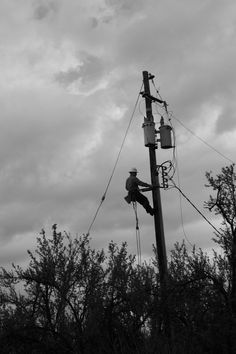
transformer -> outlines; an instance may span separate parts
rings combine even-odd
[[[161,148],[164,149],[168,149],[173,147],[172,144],[172,140],[171,133],[172,129],[171,126],[162,124],[161,125],[159,128],[160,138]]]
[[[144,145],[147,147],[154,145],[156,145],[155,127],[155,123],[151,121],[150,121],[145,118],[142,127],[144,130]]]

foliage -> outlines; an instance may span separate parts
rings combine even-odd
[[[135,266],[135,257],[127,254],[127,246],[124,242],[120,248],[111,241],[106,258],[104,251],[96,251],[91,249],[87,235],[72,239],[69,234],[58,232],[54,224],[51,238],[47,238],[44,229],[37,239],[37,247],[35,252],[28,251],[30,260],[29,265],[25,270],[18,266],[13,265],[13,269],[9,272],[2,268],[1,275],[1,333],[2,353],[24,353],[28,352],[41,353],[118,353],[126,352],[133,353],[141,353],[144,345],[151,305],[153,301],[153,286],[155,278],[155,271],[147,265],[143,268]],[[13,336],[15,341],[9,341]]]
[[[2,268],[0,274],[0,331],[1,353],[80,353],[84,354],[103,353],[125,353],[146,354],[157,353],[190,354],[209,353],[232,354],[236,352],[236,329],[235,292],[236,284],[235,247],[236,243],[235,218],[235,175],[233,165],[225,168],[214,178],[211,173],[207,173],[208,187],[212,188],[214,195],[204,205],[222,219],[222,226],[214,239],[223,251],[219,254],[214,251],[212,258],[196,247],[189,251],[184,242],[175,244],[168,263],[168,278],[164,298],[160,288],[160,279],[157,269],[157,259],[153,259],[151,264],[144,262],[141,266],[137,264],[134,256],[128,254],[126,242],[119,246],[112,242],[108,245],[108,251],[91,249],[89,236],[72,238],[69,234],[57,232],[57,225],[53,225],[52,234],[49,238],[43,229],[39,236],[35,251],[28,251],[29,263],[25,269],[14,264],[10,271]]]
[[[216,215],[220,215],[222,218],[222,227],[220,231],[216,236],[214,240],[222,247],[225,256],[221,258],[221,264],[223,264],[226,272],[227,272],[228,288],[228,292],[230,299],[230,305],[231,305],[234,318],[236,318],[236,184],[235,186],[236,179],[236,175],[233,164],[222,169],[220,174],[215,177],[213,177],[211,172],[207,173],[206,176],[209,184],[206,186],[212,188],[216,192],[216,196],[210,195],[210,200],[206,202],[206,206],[210,211],[214,211]]]

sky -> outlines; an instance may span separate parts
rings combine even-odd
[[[1,109],[0,122],[0,201],[0,265],[7,267],[12,263],[25,264],[28,258],[26,249],[34,249],[36,240],[43,227],[50,236],[52,225],[56,223],[60,231],[64,230],[73,236],[86,234],[100,203],[114,166],[129,122],[138,99],[132,122],[104,201],[90,232],[92,247],[106,249],[111,239],[119,245],[126,240],[130,253],[136,253],[135,215],[132,208],[123,200],[126,193],[124,186],[130,168],[135,167],[139,170],[138,177],[145,182],[150,183],[149,155],[144,143],[142,124],[145,114],[145,101],[139,93],[142,83],[142,72],[147,71],[155,75],[155,85],[161,96],[167,102],[176,138],[175,153],[179,175],[175,173],[174,179],[192,202],[218,227],[221,222],[203,207],[211,191],[206,185],[205,171],[219,173],[222,167],[235,160],[234,153],[236,145],[235,95],[236,91],[235,69],[236,55],[236,3],[232,0],[144,0],[0,0],[0,105]],[[166,245],[168,253],[173,248],[175,243],[184,240],[189,247],[194,244],[209,252],[215,245],[212,240],[214,230],[174,188],[161,191]],[[153,218],[138,206],[142,256],[146,260],[152,257],[152,246],[155,242]],[[157,163],[173,159],[173,149],[165,150],[157,148]],[[159,127],[161,109],[153,104],[154,123]],[[152,95],[156,95],[155,88],[151,84]]]

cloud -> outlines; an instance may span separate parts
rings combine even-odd
[[[80,70],[78,65],[76,68],[72,68],[68,70],[65,72],[60,72],[55,75],[55,80],[62,84],[67,86],[74,82],[78,80],[80,76]]]
[[[57,3],[54,1],[49,1],[41,0],[34,3],[35,8],[34,9],[34,19],[38,20],[42,20],[47,17],[50,13],[56,12],[57,8]]]
[[[50,227],[50,223],[57,223],[72,233],[85,233],[103,196],[110,177],[142,83],[142,71],[147,70],[156,75],[155,81],[157,89],[168,103],[168,109],[190,129],[224,154],[231,157],[235,147],[234,99],[235,93],[234,67],[236,53],[234,44],[235,32],[235,2],[227,1],[224,5],[219,1],[196,2],[192,1],[117,1],[113,0],[83,1],[68,0],[30,2],[0,2],[1,33],[0,62],[1,67],[0,98],[1,113],[0,150],[1,241],[11,246],[17,259],[16,244],[21,236],[27,249],[29,235],[36,234],[43,226]],[[124,184],[130,167],[135,166],[139,169],[141,180],[150,181],[148,149],[144,147],[142,125],[145,109],[144,100],[140,97],[126,141],[104,202],[91,231],[91,237],[96,247],[105,247],[111,238],[118,242],[128,239],[131,248],[135,253],[135,221],[132,208],[124,202]],[[218,170],[228,162],[204,144],[176,121],[173,116],[172,121],[177,139],[177,156],[181,188],[200,209],[210,193],[204,188],[206,170]],[[184,237],[181,227],[179,197],[175,190],[162,191],[166,236],[169,249],[173,241]],[[200,224],[200,217],[184,201],[183,214],[190,239],[208,247],[212,231]],[[150,255],[155,241],[152,218],[139,207],[139,213],[144,255]],[[164,151],[157,149],[157,163],[173,158],[173,151]],[[159,109],[153,104],[153,113],[158,126],[160,118]],[[197,227],[201,231],[201,235],[196,232]],[[153,94],[155,90],[150,81]]]
[[[92,55],[84,53],[82,53],[78,56],[80,56],[81,64],[78,64],[75,68],[70,68],[65,71],[60,71],[55,74],[55,80],[66,87],[67,87],[79,80],[84,90],[85,88],[90,89],[98,84],[102,80],[105,73],[105,64],[104,60]]]
[[[106,5],[113,10],[114,14],[114,18],[116,14],[117,15],[135,16],[135,13],[139,12],[143,9],[144,5],[142,1],[140,0],[135,1],[135,2],[131,0],[120,0],[122,1],[116,0],[105,0]]]

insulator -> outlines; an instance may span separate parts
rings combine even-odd
[[[172,144],[171,130],[172,130],[171,126],[167,125],[162,125],[159,127],[160,135],[161,148],[166,149],[172,148],[173,147]]]

